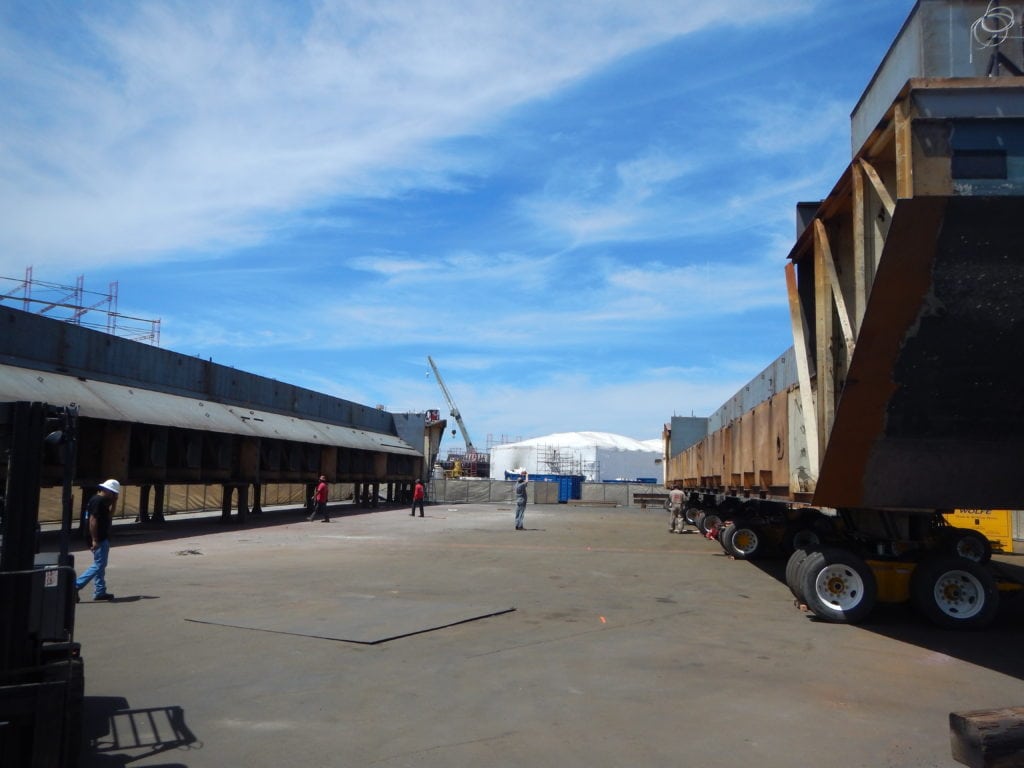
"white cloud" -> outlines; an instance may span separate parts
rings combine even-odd
[[[768,8],[761,2],[596,2],[584,4],[502,3],[439,4],[416,0],[384,4],[355,1],[315,3],[307,9],[287,3],[114,5],[102,16],[86,5],[71,8],[60,29],[36,28],[34,37],[20,36],[13,26],[0,32],[4,83],[9,94],[0,159],[0,267],[9,272],[11,264],[149,261],[166,252],[235,247],[259,242],[285,213],[333,194],[386,195],[419,185],[441,185],[464,161],[436,150],[437,140],[478,130],[512,106],[546,95],[624,54],[709,25],[752,20],[806,6],[797,0]],[[77,34],[72,46],[79,58],[70,58],[55,38]]]
[[[607,383],[584,373],[557,376],[534,382],[524,379],[490,382],[484,387],[474,387],[476,368],[470,358],[446,357],[435,361],[475,443],[480,448],[504,434],[512,438],[526,438],[567,431],[605,431],[641,439],[659,437],[664,424],[675,413],[705,416],[713,412],[750,378],[745,370],[748,360],[714,369],[676,369],[653,365],[640,380]],[[358,402],[384,405],[391,411],[418,411],[438,407],[453,429],[455,426],[434,375],[427,375],[426,349],[422,358],[424,375],[401,377],[389,375],[387,371],[355,372],[343,381],[314,371],[302,371],[302,386]],[[461,435],[453,438],[451,447],[461,447]],[[509,425],[514,425],[515,434],[508,435]]]
[[[485,392],[458,386],[458,380],[442,371],[448,386],[459,393],[453,396],[475,442],[483,444],[487,434],[497,435],[511,424],[520,432],[515,437],[531,438],[556,432],[577,431],[606,431],[643,440],[660,436],[664,423],[677,411],[693,412],[697,415],[707,415],[714,411],[747,380],[740,377],[707,376],[682,379],[671,375],[646,377],[637,381],[610,383],[598,381],[585,374],[558,377],[535,386],[514,382],[489,386]],[[439,390],[433,401],[443,403]]]
[[[836,101],[791,97],[785,100],[747,100],[737,112],[746,116],[749,127],[745,134],[743,145],[766,154],[780,154],[800,151],[810,146],[817,146],[831,139],[849,136],[851,105]],[[848,141],[841,146],[848,146]]]
[[[647,199],[666,183],[677,180],[693,168],[694,162],[680,154],[669,152],[662,148],[651,149],[646,155],[620,163],[617,168],[617,173],[622,183],[622,197],[640,202]]]
[[[386,255],[380,256],[359,256],[348,259],[347,263],[351,268],[381,275],[391,278],[408,278],[419,279],[425,273],[430,271],[431,266],[427,261]]]

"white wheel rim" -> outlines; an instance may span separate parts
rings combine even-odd
[[[835,564],[824,567],[818,574],[815,580],[815,593],[824,605],[838,612],[850,610],[860,604],[864,598],[864,581],[858,572],[846,564]]]
[[[749,554],[757,550],[759,540],[757,534],[751,529],[743,528],[738,530],[733,534],[732,543],[733,547],[739,552],[743,554]]]
[[[944,573],[936,579],[933,591],[933,597],[936,605],[942,613],[950,617],[960,619],[971,619],[984,609],[986,596],[983,585],[973,574],[962,570],[952,570]]]

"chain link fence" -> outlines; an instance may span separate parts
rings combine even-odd
[[[460,479],[432,478],[428,487],[428,500],[435,503],[514,503],[514,491],[515,481],[488,479]],[[634,494],[668,493],[663,485],[647,483],[581,483],[581,499],[572,501],[583,505],[590,503],[628,507],[640,505],[634,501]],[[559,504],[559,484],[554,482],[529,482],[528,497],[532,504]]]
[[[467,504],[486,503],[514,504],[514,481],[472,478],[432,478],[427,487],[427,503]],[[221,485],[170,485],[165,488],[164,515],[221,510],[223,497]],[[638,507],[633,494],[644,493],[667,493],[663,485],[648,483],[581,483],[581,499],[570,502],[584,505],[591,503],[604,506]],[[302,484],[268,484],[261,487],[261,503],[262,507],[285,506],[304,506],[307,501],[307,487]],[[39,519],[41,523],[58,523],[61,518],[61,488],[45,488],[40,493]],[[530,481],[528,492],[529,504],[559,504],[559,483]],[[139,513],[140,488],[125,486],[116,506],[115,519],[136,518]],[[329,503],[352,500],[354,487],[351,483],[330,484]],[[81,512],[81,489],[77,489],[73,504],[73,518],[77,520]],[[150,513],[154,502],[151,494]]]

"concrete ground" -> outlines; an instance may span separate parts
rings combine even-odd
[[[996,624],[984,632],[942,631],[903,610],[881,609],[865,626],[828,625],[797,611],[782,577],[785,561],[737,562],[699,535],[670,535],[664,511],[530,505],[524,532],[514,531],[510,505],[434,505],[421,520],[400,509],[360,513],[337,506],[331,524],[305,521],[302,510],[272,512],[244,528],[219,525],[215,518],[170,521],[161,531],[119,526],[107,573],[112,603],[80,603],[76,630],[85,657],[87,747],[82,768],[153,766],[199,768],[303,766],[372,766],[380,768],[700,766],[776,768],[821,764],[836,768],[910,768],[959,766],[950,756],[948,713],[1024,704],[1024,627],[1020,602],[1005,601]]]

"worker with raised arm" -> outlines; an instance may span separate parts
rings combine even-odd
[[[520,476],[516,483],[515,488],[516,509],[515,510],[515,530],[524,530],[525,512],[527,501],[527,496],[528,482],[526,469],[521,471]]]

